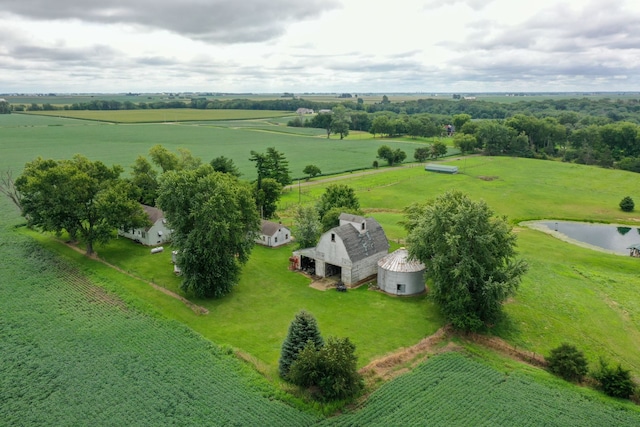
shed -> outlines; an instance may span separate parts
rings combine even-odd
[[[450,166],[438,164],[434,164],[430,163],[425,166],[425,170],[427,171],[434,172],[451,174],[455,174],[459,171],[457,166]]]
[[[399,295],[414,295],[422,293],[426,291],[424,274],[426,266],[418,261],[409,259],[408,252],[405,248],[401,248],[387,255],[378,261],[378,287],[383,291],[390,294]]]

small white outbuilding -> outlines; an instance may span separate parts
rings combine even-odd
[[[408,252],[405,248],[401,248],[387,255],[378,261],[378,274],[377,278],[378,286],[384,292],[395,295],[414,295],[422,293],[426,290],[424,274],[425,272],[425,265],[415,260],[409,260],[408,256]]]

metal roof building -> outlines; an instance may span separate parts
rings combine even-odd
[[[408,256],[408,252],[405,248],[401,248],[387,255],[378,261],[378,287],[383,291],[390,294],[399,295],[414,295],[422,293],[426,290],[424,274],[425,272],[425,265],[415,260],[409,260]]]
[[[430,163],[425,166],[425,170],[427,171],[440,173],[455,174],[459,171],[457,166],[450,166],[439,164],[434,164]]]

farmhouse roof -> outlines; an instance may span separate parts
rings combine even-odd
[[[273,235],[281,228],[288,228],[279,223],[265,220],[261,220],[261,234],[266,235],[272,236]]]
[[[382,251],[388,251],[389,245],[387,238],[380,224],[374,218],[366,218],[366,230],[362,232],[358,230],[351,224],[347,223],[332,229],[331,232],[337,234],[341,239],[352,262],[356,262]]]
[[[163,211],[157,208],[146,205],[143,204],[142,207],[145,212],[149,218],[152,224],[154,224],[159,220],[165,217]]]

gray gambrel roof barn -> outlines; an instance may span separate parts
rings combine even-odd
[[[304,249],[294,252],[293,257],[298,269],[306,269],[311,265],[315,275],[322,277],[339,276],[341,281],[348,286],[354,285],[377,274],[377,262],[388,253],[389,243],[383,229],[375,219],[348,214],[340,214],[340,226],[333,228],[322,235],[316,247]]]

